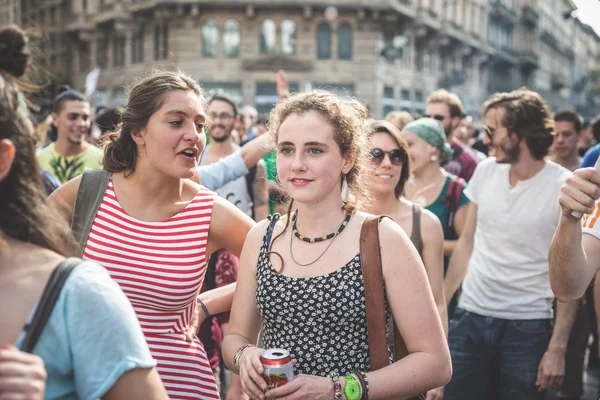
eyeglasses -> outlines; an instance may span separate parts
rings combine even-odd
[[[446,118],[446,117],[442,115],[437,115],[437,114],[435,115],[425,115],[425,117],[430,118],[432,118],[441,122],[442,121]]]
[[[222,113],[220,114],[211,114],[209,115],[210,119],[214,120],[218,119],[226,121],[232,119],[234,116],[231,114],[226,113]]]
[[[378,165],[382,163],[384,159],[386,154],[387,154],[391,163],[396,166],[403,164],[406,160],[406,152],[402,149],[395,149],[388,152],[384,151],[379,148],[373,148],[370,152],[371,159],[374,164]]]
[[[493,140],[494,135],[499,131],[505,130],[507,128],[499,128],[493,129],[486,125],[483,125],[483,128],[486,134],[490,140]]]

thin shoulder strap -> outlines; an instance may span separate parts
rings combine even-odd
[[[269,248],[274,230],[276,224],[280,217],[280,214],[276,213],[267,217],[270,219],[270,222],[265,235],[266,244],[266,248],[269,249]]]
[[[421,256],[423,247],[423,242],[421,232],[421,220],[422,208],[416,204],[412,204],[413,219],[412,230],[410,238],[415,247],[418,251]]]
[[[71,226],[73,234],[79,245],[79,252],[78,256],[82,255],[88,238],[91,227],[104,196],[111,175],[108,171],[92,169],[86,169],[83,174],[80,183],[75,204]]]
[[[62,262],[55,268],[50,277],[38,302],[37,308],[27,329],[26,334],[20,350],[30,353],[32,353],[51,315],[65,282],[75,267],[80,264],[82,260],[78,258],[68,258]]]

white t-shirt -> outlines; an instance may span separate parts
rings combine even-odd
[[[493,157],[478,164],[465,193],[478,208],[473,251],[462,287],[462,293],[459,304],[462,309],[482,315],[505,319],[539,319],[552,318],[552,304],[554,296],[550,286],[548,255],[549,247],[559,219],[560,211],[558,200],[561,186],[572,172],[548,160],[546,166],[532,178],[519,182],[512,188],[509,183],[509,164],[498,164]]]

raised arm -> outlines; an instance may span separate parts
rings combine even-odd
[[[269,214],[269,195],[267,183],[266,163],[261,159],[257,165],[255,178],[252,183],[254,215],[255,221],[261,221],[267,218]]]
[[[424,267],[416,250],[400,226],[385,218],[379,225],[383,272],[386,288],[394,288],[385,292],[399,330],[406,344],[409,355],[387,367],[367,374],[369,383],[369,399],[408,398],[433,388],[445,385],[451,378],[451,364],[449,350]]]
[[[433,214],[427,210],[423,210],[421,222],[421,231],[423,234],[423,246],[422,257],[433,295],[436,306],[446,334],[448,326],[447,307],[444,294],[444,263],[443,244],[444,240],[442,227],[438,218]]]
[[[583,222],[590,228],[596,230],[596,220],[600,211],[597,204],[594,208],[594,202],[600,195],[600,172],[590,168],[584,168],[576,171],[570,176],[562,187],[559,202],[561,209],[561,215],[558,226],[552,241],[549,252],[550,274],[551,286],[558,300],[563,301],[573,300],[582,297],[591,280],[600,268],[600,242],[596,237],[589,235],[583,235],[582,241],[582,225],[580,219],[572,216],[573,210],[582,214],[589,214]]]
[[[467,213],[465,222],[462,231],[452,254],[444,282],[444,290],[446,301],[450,301],[460,286],[467,272],[468,264],[472,254],[473,249],[478,207],[476,203],[470,203],[462,207]]]
[[[237,151],[230,155],[221,159],[214,163],[207,165],[198,166],[196,170],[202,185],[211,190],[216,190],[233,180],[240,178],[248,174],[248,169],[254,166],[267,154],[270,149],[268,143],[268,135],[262,135],[246,144]]]

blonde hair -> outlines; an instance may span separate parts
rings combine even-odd
[[[405,125],[415,120],[409,112],[405,111],[392,111],[385,116],[385,121],[392,123],[399,131],[402,131]]]
[[[451,118],[452,117],[460,117],[462,118],[466,116],[466,113],[461,100],[457,95],[448,91],[444,89],[440,89],[430,93],[426,100],[426,104],[435,103],[442,103],[446,104],[449,108]]]

